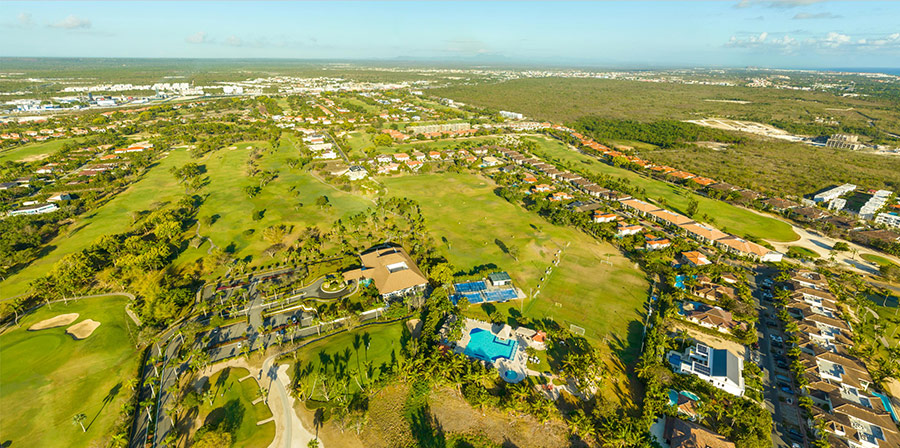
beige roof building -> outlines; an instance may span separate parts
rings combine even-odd
[[[429,282],[405,250],[400,246],[385,244],[368,250],[359,255],[362,267],[343,273],[345,281],[356,280],[369,280],[373,281],[380,294],[385,298],[397,297],[423,290]]]

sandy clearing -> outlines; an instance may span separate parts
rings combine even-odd
[[[91,335],[94,331],[97,328],[102,324],[91,319],[87,319],[77,324],[73,325],[65,331],[70,334],[77,340],[85,339]]]
[[[46,153],[42,154],[37,154],[25,157],[19,160],[18,161],[18,162],[23,163],[33,162],[37,161],[42,160],[50,156],[52,154]]]
[[[689,336],[706,345],[715,349],[726,349],[740,358],[746,359],[746,346],[725,338],[712,335],[698,330],[685,323],[678,322],[673,326],[677,329],[684,329],[689,335]]]
[[[62,314],[49,319],[43,320],[29,327],[28,330],[33,331],[69,325],[79,317],[79,313],[70,313],[68,314]]]

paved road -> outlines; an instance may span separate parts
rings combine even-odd
[[[759,346],[760,360],[759,364],[763,371],[764,405],[772,413],[773,427],[772,437],[773,447],[782,448],[790,448],[794,440],[790,439],[788,431],[791,427],[798,426],[801,433],[806,434],[802,429],[803,425],[800,408],[796,404],[796,395],[785,394],[780,389],[776,375],[781,375],[789,379],[788,384],[795,391],[792,372],[776,367],[776,356],[783,356],[783,349],[775,349],[772,345],[771,335],[777,335],[784,338],[784,334],[776,314],[776,307],[772,301],[763,299],[762,294],[769,289],[761,287],[764,280],[770,279],[777,274],[777,270],[763,266],[759,266],[756,271],[756,276],[751,280],[750,284],[754,297],[758,300],[759,320]],[[774,328],[765,324],[770,321],[775,323]],[[787,404],[788,397],[792,400],[793,404]],[[806,446],[804,441],[800,446]]]
[[[136,415],[129,444],[129,448],[136,448],[143,447],[148,437],[148,432],[150,420],[150,413],[153,409],[147,408],[137,409],[137,415]],[[141,378],[138,403],[153,397],[151,388],[148,384],[149,379],[155,375],[154,369],[149,364],[149,360],[154,358],[160,356],[161,352],[157,344],[153,344],[150,348],[147,357],[148,361],[145,366],[143,374]]]
[[[183,336],[174,336],[166,346],[163,361],[162,373],[160,371],[160,377],[156,418],[157,426],[154,436],[154,446],[163,446],[162,442],[173,428],[173,424],[172,419],[165,414],[165,410],[170,406],[175,398],[168,393],[168,389],[176,383],[182,371],[183,366],[175,361],[184,340]]]

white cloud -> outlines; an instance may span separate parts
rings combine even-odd
[[[737,8],[746,8],[752,6],[758,5],[775,8],[789,8],[805,6],[826,1],[824,0],[741,0],[734,6]]]
[[[825,13],[798,13],[791,19],[796,20],[824,19],[835,19],[840,18],[843,16],[831,14],[833,13],[823,12]]]
[[[226,45],[233,46],[242,46],[243,44],[243,40],[238,37],[234,35],[231,35],[226,38],[225,43]]]
[[[30,26],[34,24],[34,22],[31,14],[29,13],[21,12],[17,17],[18,24],[21,26]]]
[[[851,40],[850,36],[843,34],[835,32],[829,32],[825,38],[821,41],[823,45],[833,48],[849,43]]]
[[[193,34],[185,38],[186,43],[197,44],[206,43],[210,42],[208,38],[207,33],[203,31],[198,32]]]
[[[80,18],[74,15],[70,15],[64,19],[60,21],[50,25],[51,27],[71,30],[78,29],[86,29],[92,27],[91,21],[87,19]]]
[[[849,35],[837,32],[830,32],[824,35],[813,36],[802,40],[798,40],[786,34],[777,33],[777,37],[770,33],[764,32],[758,35],[748,35],[744,37],[732,36],[723,46],[732,48],[757,49],[768,51],[779,51],[783,53],[792,53],[800,50],[821,52],[867,50],[893,48],[900,49],[900,33],[894,33],[886,36],[872,37],[862,37],[854,38]]]

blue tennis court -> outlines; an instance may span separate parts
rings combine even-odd
[[[505,301],[515,299],[517,295],[514,289],[501,289],[503,290],[489,291],[484,293],[486,301],[492,302]]]
[[[466,293],[482,291],[486,290],[486,286],[484,281],[477,281],[475,282],[458,283],[454,285],[456,292],[459,293]]]

